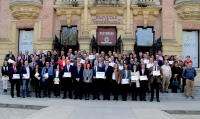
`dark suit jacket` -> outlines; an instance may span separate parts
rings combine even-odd
[[[23,76],[23,74],[27,74],[26,67],[24,66],[22,66],[20,70],[20,78],[24,77]],[[32,76],[33,75],[32,72],[33,74],[32,69],[29,65],[28,67],[29,67],[30,76]],[[32,77],[30,77],[30,78],[31,78]]]
[[[3,65],[1,69],[2,76],[7,75],[8,76],[9,71],[9,67],[7,65],[4,70],[3,66],[4,67]]]
[[[62,76],[62,72],[59,68],[59,75],[58,76],[60,77],[56,77],[56,73],[57,69],[54,69],[54,73],[53,77],[56,78],[61,78]]]
[[[62,74],[61,74],[63,77],[65,71],[66,72],[71,72],[71,75],[73,75],[73,66],[70,65],[69,71],[67,68],[67,65],[63,67]]]
[[[102,69],[103,72],[105,72],[106,79],[111,79],[112,78],[113,68],[110,66],[109,65],[106,72],[105,69],[106,66],[105,65]]]
[[[80,69],[79,73],[78,74],[78,69],[76,68],[74,68],[73,75],[73,79],[75,83],[76,79],[76,78],[80,78],[79,82],[83,82],[83,69]]]
[[[39,66],[42,70],[43,67],[46,67],[46,62],[44,62],[44,65],[42,61],[39,62]]]
[[[92,61],[92,66],[94,66],[94,61],[98,59],[94,58]]]
[[[148,76],[148,69],[145,68],[144,73],[144,75]],[[139,70],[140,76],[142,76],[142,69]]]
[[[11,67],[9,69],[8,76],[9,74],[9,79],[12,80],[13,74],[20,74],[18,73],[20,72],[16,67],[17,72],[15,73],[14,73],[14,69],[15,68]]]
[[[96,71],[95,66],[91,69],[93,69],[93,76],[97,77],[96,76]],[[102,71],[101,67],[97,66],[97,72],[102,72]]]
[[[31,74],[31,77],[34,83],[36,83],[36,81],[39,80],[35,78],[36,70],[35,68],[34,68]],[[41,71],[40,67],[38,70],[39,76],[37,77],[40,77],[40,81],[42,81]]]

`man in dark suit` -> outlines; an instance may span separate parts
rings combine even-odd
[[[29,61],[30,57],[28,54],[29,54],[28,50],[26,50],[25,53],[25,61]]]
[[[62,76],[63,80],[64,92],[63,99],[67,98],[66,97],[66,93],[67,89],[69,93],[69,98],[72,99],[72,80],[73,66],[70,65],[70,61],[69,60],[65,61],[67,62],[65,66],[63,67]],[[72,75],[70,77],[66,77],[65,78],[64,73],[69,73]]]
[[[162,71],[160,66],[158,66],[158,63],[155,59],[153,66],[149,68],[149,77],[150,75],[149,80],[151,80],[151,100],[150,100],[152,103],[154,96],[154,89],[156,89],[156,94],[157,102],[160,102],[159,97],[159,85],[161,81],[161,79]],[[153,71],[159,71],[160,73],[160,75],[153,75]]]
[[[19,70],[18,72],[16,65],[16,62],[14,62],[12,67],[9,68],[9,79],[11,83],[11,97],[14,98],[14,85],[16,84],[17,97],[21,97],[20,94],[20,79],[15,79],[13,78],[13,74],[19,74]]]
[[[103,89],[102,87],[103,91],[103,96],[104,96],[103,100],[107,100],[105,99],[110,100],[110,91],[111,81],[112,77],[113,69],[110,65],[109,67],[109,62],[107,59],[105,62],[105,65],[102,69],[103,72],[105,72],[105,77],[103,81]]]
[[[32,70],[30,66],[28,65],[28,61],[25,61],[24,65],[25,63],[25,65],[21,67],[20,72],[20,76],[22,79],[22,95],[24,99],[25,97],[25,89],[26,91],[26,96],[29,97],[30,97],[29,92],[30,80],[31,80],[30,76],[32,76]]]
[[[81,64],[79,64],[81,63],[77,64],[77,68],[74,68],[73,76],[73,80],[75,88],[75,98],[73,99],[77,99],[79,95],[79,99],[82,100],[82,90],[83,84],[82,86],[83,78],[83,69],[81,69]]]
[[[99,54],[100,53],[97,53],[96,52],[95,57],[92,61],[92,66],[94,66],[94,63],[96,59],[98,62]]]
[[[162,66],[163,63],[162,60],[159,59],[159,55],[156,55],[156,60],[159,66]]]
[[[81,69],[83,70],[84,68],[83,63],[82,65],[81,62],[81,58],[78,57],[76,61],[75,63],[74,61],[73,67],[76,68],[77,68],[77,64],[80,64],[81,64]]]
[[[39,62],[39,66],[41,69],[45,67],[46,63],[45,62],[45,57],[42,57],[41,61]]]
[[[148,82],[148,78],[145,80],[140,80],[140,101],[143,101],[141,100],[146,101],[146,94]],[[148,71],[145,67],[145,64],[141,64],[141,69],[139,70],[140,76],[148,76]]]
[[[10,59],[14,61],[16,61],[15,58],[16,57],[12,54],[12,50],[9,50],[9,54],[6,55],[4,60],[8,61]],[[12,67],[12,63],[8,63],[9,65],[7,66]]]
[[[101,69],[98,65],[98,61],[96,60],[94,61],[93,74],[93,92],[94,90],[93,95],[93,100],[97,99],[100,100],[99,94],[100,86],[100,81],[101,79],[96,78],[96,72],[101,72]]]

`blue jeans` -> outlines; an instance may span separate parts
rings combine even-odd
[[[22,79],[22,96],[25,96],[25,89],[26,91],[26,96],[30,95],[29,94],[29,89],[30,83],[30,79]]]

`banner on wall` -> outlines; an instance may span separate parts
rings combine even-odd
[[[20,30],[19,39],[19,51],[21,51],[24,55],[25,53],[25,51],[28,50],[30,55],[31,54],[33,53],[33,43],[34,37],[33,39],[34,33],[34,31],[32,30],[28,31],[24,30]]]
[[[101,46],[114,46],[116,44],[117,36],[116,32],[116,28],[98,28],[98,35],[97,33],[98,45]]]
[[[186,32],[188,31],[183,31],[183,37],[182,52],[182,56],[183,62],[189,54],[190,58],[193,62],[193,67],[198,67],[198,57],[199,59],[198,54],[198,31],[192,31]]]

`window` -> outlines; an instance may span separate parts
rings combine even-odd
[[[77,29],[77,27],[62,27],[61,36],[61,43],[64,45],[76,45],[77,41],[78,34]]]
[[[152,46],[153,44],[153,36],[154,38],[153,29],[151,28],[144,28],[146,29],[142,28],[137,28],[137,34],[136,32],[137,40],[137,46]]]

